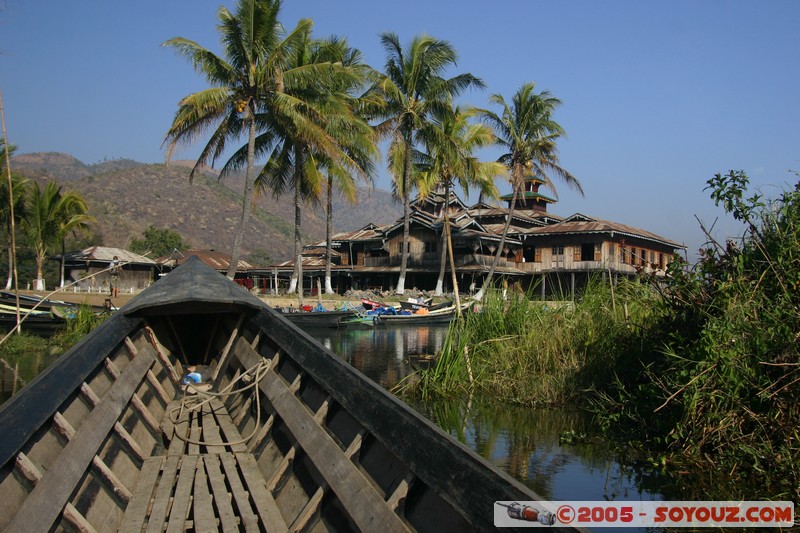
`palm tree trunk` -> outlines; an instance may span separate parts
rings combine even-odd
[[[12,288],[13,276],[13,251],[12,246],[11,231],[10,226],[8,230],[7,241],[7,248],[8,264],[7,279],[5,287],[6,292]]]
[[[435,296],[441,296],[443,293],[443,282],[445,274],[447,259],[447,244],[448,246],[446,226],[449,219],[449,207],[448,203],[449,199],[449,179],[446,179],[447,182],[445,186],[445,202],[442,211],[442,216],[444,223],[442,234],[442,242],[439,274],[435,291]]]
[[[451,231],[449,220],[449,217],[445,217],[445,231],[452,279],[452,283],[457,316],[461,316],[461,306],[455,264],[453,248],[452,244]]]
[[[295,149],[295,165],[294,188],[295,220],[295,234],[293,256],[295,259],[295,263],[288,293],[293,294],[297,288],[298,279],[302,272],[300,264],[302,260],[301,249],[301,187],[302,173],[301,169],[302,161],[302,150],[298,145]],[[300,291],[302,291],[302,282]]]
[[[404,162],[403,189],[404,214],[403,217],[403,236],[401,254],[401,263],[400,274],[396,290],[396,294],[403,295],[405,291],[405,282],[409,249],[410,217],[410,199],[411,147],[411,138],[406,138]]]
[[[247,161],[241,219],[234,240],[227,275],[229,279],[234,280],[238,264],[241,245],[243,238],[246,225],[248,221],[251,207],[253,191],[253,174],[256,132],[254,103],[250,102],[247,107],[249,130]]]
[[[443,283],[447,260],[447,244],[445,228],[443,226],[442,233],[441,244],[440,267],[436,287],[434,293],[435,296],[441,296],[443,293]]]
[[[60,271],[60,283],[59,287],[64,289],[65,281],[65,239],[62,235],[61,244],[61,248]]]
[[[334,294],[331,283],[331,270],[332,266],[331,255],[332,245],[331,241],[332,233],[332,208],[333,186],[330,175],[328,178],[327,191],[326,229],[326,259],[325,282],[325,294]]]
[[[481,300],[488,289],[491,285],[492,279],[500,259],[502,255],[510,225],[514,212],[516,201],[518,194],[517,180],[515,178],[514,182],[512,198],[507,217],[497,251],[494,257],[488,273],[480,290],[474,297],[475,300]]]
[[[43,276],[43,271],[44,253],[37,252],[36,257],[37,276],[34,287],[34,290],[45,290],[45,286]]]

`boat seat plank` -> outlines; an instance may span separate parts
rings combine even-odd
[[[239,443],[242,439],[224,405],[216,398],[196,410],[186,409],[174,425],[174,431],[204,442],[203,446],[189,444],[187,452],[194,447],[204,453],[184,453],[187,447],[181,439],[174,436],[166,456],[153,457],[146,460],[135,492],[123,520],[125,532],[164,531],[165,521],[167,532],[200,531],[287,531],[288,529],[253,455],[245,452],[245,444],[229,445],[225,442]]]
[[[193,507],[194,529],[198,532],[215,532],[219,529],[213,509],[213,502],[209,488],[207,478],[203,456],[198,458],[194,487],[193,499]]]
[[[8,531],[25,531],[33,524],[52,524],[62,512],[74,489],[79,483],[100,447],[106,439],[155,360],[152,349],[143,349],[127,366],[96,407],[89,413],[73,439],[67,444],[57,460],[32,491],[8,526]]]
[[[213,497],[218,513],[222,530],[226,532],[238,531],[238,523],[233,509],[231,500],[232,498],[226,487],[225,478],[220,469],[219,458],[219,454],[207,454],[203,456],[208,478],[210,482]]]
[[[146,459],[139,475],[135,491],[131,500],[126,509],[125,514],[120,529],[120,533],[129,533],[140,532],[146,518],[154,490],[156,489],[156,484],[163,462],[163,457],[151,457]]]
[[[387,505],[382,496],[321,425],[310,411],[290,389],[283,378],[270,368],[259,385],[262,390],[304,451],[308,455],[358,526],[365,531],[380,529],[384,531],[408,531],[408,527],[393,510]],[[235,352],[244,366],[248,368],[258,363],[261,357],[247,342],[240,338],[237,343]]]
[[[267,490],[266,482],[260,471],[253,455],[249,454],[237,453],[235,456],[238,463],[245,482],[255,504],[257,512],[263,523],[269,533],[282,533],[288,531],[288,526],[283,518],[271,492]]]
[[[186,529],[186,520],[188,515],[193,492],[194,480],[198,456],[192,455],[184,455],[182,459],[175,490],[172,507],[167,528],[167,533],[183,533]]]
[[[215,397],[210,403],[214,413],[219,427],[223,432],[225,436],[225,440],[231,444],[229,446],[233,452],[245,452],[247,448],[243,441],[242,436],[234,424],[229,413],[222,403]]]
[[[249,494],[246,490],[242,482],[235,458],[231,454],[220,454],[220,459],[234,498],[240,517],[241,521],[247,532],[259,532],[258,519],[250,504]]]
[[[202,437],[202,441],[206,443],[207,453],[216,454],[223,453],[225,448],[216,419],[214,411],[209,403],[204,403],[202,409],[201,419]]]
[[[163,472],[157,488],[155,497],[148,521],[147,533],[152,533],[161,532],[168,515],[174,485],[177,475],[180,456],[168,456],[165,462]]]

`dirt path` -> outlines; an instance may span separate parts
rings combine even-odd
[[[105,293],[89,293],[59,292],[49,297],[50,299],[73,303],[103,306],[106,300],[110,298],[109,294]],[[298,301],[297,297],[286,297],[260,296],[260,299],[273,307],[279,307],[298,306]],[[339,296],[332,298],[323,298],[322,303],[326,308],[331,309],[341,305],[345,302],[355,305],[361,303],[354,300],[348,300]],[[136,295],[122,294],[117,297],[111,298],[112,304],[116,307],[121,307]],[[39,291],[21,290],[19,294],[34,296],[41,298],[49,296],[49,291]],[[312,306],[316,305],[318,301],[316,297],[305,297],[304,303]]]

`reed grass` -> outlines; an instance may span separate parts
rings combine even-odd
[[[531,406],[561,404],[577,400],[584,391],[605,383],[613,378],[619,358],[630,356],[630,350],[636,348],[640,333],[653,318],[653,301],[658,295],[646,284],[624,279],[615,286],[613,296],[609,283],[599,277],[591,280],[579,298],[573,302],[545,303],[531,300],[526,294],[512,293],[507,301],[499,291],[488,293],[480,313],[470,313],[451,324],[444,346],[435,366],[421,376],[414,392],[424,396],[458,396],[470,391],[502,401]]]

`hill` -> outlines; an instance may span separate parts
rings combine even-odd
[[[207,169],[189,183],[190,162],[177,162],[168,166],[161,164],[146,164],[124,159],[107,161],[88,165],[67,154],[55,153],[31,153],[12,157],[12,168],[15,172],[40,182],[54,180],[66,189],[78,192],[86,199],[92,216],[98,220],[93,229],[100,244],[125,248],[132,237],[139,237],[149,225],[175,230],[195,248],[229,251],[241,212],[241,196],[243,188],[243,176],[231,176],[220,182],[215,171]],[[256,201],[256,205],[245,233],[242,249],[245,257],[255,252],[266,253],[274,261],[286,260],[291,257],[294,234],[294,209],[292,196],[274,198],[270,195],[261,195]],[[402,216],[402,210],[387,191],[375,189],[359,189],[359,205],[355,208],[338,197],[334,202],[334,231],[349,231],[362,227],[369,222],[382,224],[391,222]],[[325,239],[324,207],[308,205],[303,208],[303,244]]]

